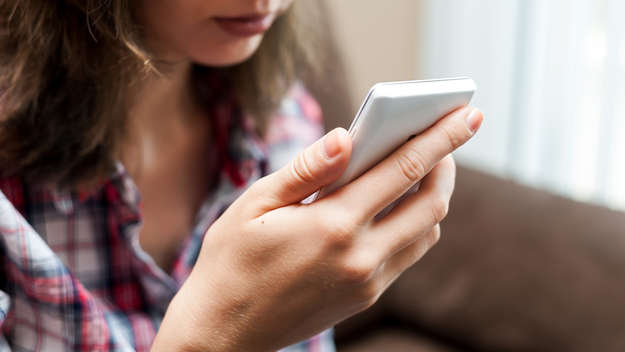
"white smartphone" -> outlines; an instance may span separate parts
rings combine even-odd
[[[331,193],[342,186],[350,182],[371,168],[404,143],[411,137],[417,135],[451,112],[464,106],[468,105],[476,89],[476,83],[470,78],[454,78],[420,81],[387,82],[375,84],[370,90],[352,122],[348,132],[352,140],[352,155],[346,170],[339,179],[321,189],[313,198],[315,200]]]

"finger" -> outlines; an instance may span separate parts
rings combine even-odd
[[[385,217],[370,226],[370,231],[365,235],[371,237],[366,240],[370,246],[381,249],[380,254],[386,256],[380,259],[381,263],[415,241],[418,236],[441,222],[447,213],[450,199],[453,192],[455,180],[455,164],[451,156],[447,156],[424,178],[419,191],[408,196],[404,199]]]
[[[400,197],[392,203],[392,204],[388,206],[375,216],[374,220],[377,221],[381,220],[383,218],[393,210],[399,203],[412,194],[418,192],[420,186],[420,182],[419,182],[414,185]]]
[[[380,284],[383,288],[385,290],[406,270],[416,263],[439,241],[441,232],[440,225],[436,224],[431,230],[397,253],[387,261],[385,263],[375,278],[375,280],[379,280]]]
[[[256,199],[257,209],[261,213],[301,201],[317,190],[337,179],[347,166],[351,153],[351,139],[344,128],[336,128],[302,152],[287,165],[276,172],[263,178],[252,185],[249,190],[247,196]]]
[[[436,163],[470,139],[479,127],[483,118],[481,113],[478,109],[464,108],[445,117],[425,132],[409,141],[388,157],[369,171],[328,197],[339,202],[348,209],[354,209],[359,213],[353,214],[363,222],[372,218],[388,205],[398,198],[428,173]]]

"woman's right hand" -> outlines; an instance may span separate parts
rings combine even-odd
[[[455,166],[450,153],[471,138],[483,119],[479,110],[465,108],[450,114],[425,132],[409,141],[376,166],[346,186],[312,204],[299,204],[310,194],[338,178],[347,165],[351,151],[351,140],[344,129],[336,129],[304,151],[286,167],[257,181],[209,228],[194,269],[170,305],[153,345],[153,350],[258,351],[275,350],[307,338],[372,305],[390,284],[405,270],[421,258],[438,240],[440,233],[438,224],[446,215],[455,180]],[[420,190],[403,198],[384,218],[375,219],[375,215],[394,202],[421,180]]]

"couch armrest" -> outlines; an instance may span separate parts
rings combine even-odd
[[[592,205],[579,203],[460,167],[450,214],[444,223],[441,241],[422,261],[405,273],[383,298],[383,304],[396,316],[438,336],[446,336],[481,350],[511,350],[622,351],[625,347],[625,315],[622,310],[625,305],[625,214]]]

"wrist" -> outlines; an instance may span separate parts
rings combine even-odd
[[[201,338],[194,336],[199,333],[200,329],[193,327],[194,323],[192,319],[185,312],[188,308],[183,300],[181,300],[177,294],[170,303],[164,316],[151,348],[151,352],[172,351],[180,352],[211,351],[219,351],[215,348],[207,348],[208,346],[199,343]],[[207,335],[206,340],[211,340]]]
[[[152,352],[168,351],[185,352],[207,351],[216,352],[227,351],[227,343],[218,338],[221,334],[212,326],[206,326],[202,320],[198,319],[198,315],[211,314],[207,313],[193,312],[194,308],[201,308],[185,295],[185,291],[181,289],[174,297],[169,304],[152,345]]]
[[[170,302],[152,347],[152,352],[163,351],[196,352],[203,351],[217,352],[228,351],[260,351],[259,346],[249,347],[243,343],[244,337],[240,330],[234,315],[225,313],[229,310],[227,302],[219,303],[223,301],[204,285],[197,287],[189,277],[183,286]]]

